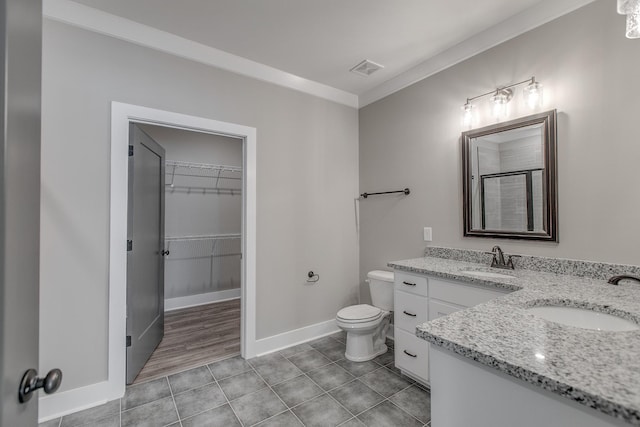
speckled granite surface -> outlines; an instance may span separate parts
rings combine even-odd
[[[518,269],[514,271],[491,269],[482,264],[431,257],[392,262],[387,265],[396,269],[486,286],[506,289],[515,291],[495,300],[417,326],[416,334],[425,340],[468,358],[617,418],[622,419],[633,425],[640,425],[640,331],[622,332],[607,332],[582,329],[546,321],[527,312],[526,308],[548,302],[555,304],[588,308],[624,317],[640,324],[640,284],[633,282],[621,282],[619,286],[609,285],[602,279]],[[489,271],[516,276],[510,279],[478,278],[463,272],[466,270]]]
[[[516,254],[519,257],[513,259],[516,269],[522,269],[600,279],[607,279],[612,276],[622,274],[628,274],[640,276],[640,266],[634,266],[621,264],[603,263],[557,258],[542,257]],[[425,247],[424,257],[433,257],[484,264],[485,263],[489,264],[493,256],[483,251],[439,247]]]

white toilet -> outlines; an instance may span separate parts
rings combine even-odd
[[[347,332],[347,339],[345,356],[348,360],[358,362],[370,360],[387,351],[387,347],[385,343],[393,308],[393,292],[394,272],[374,270],[368,273],[368,279],[373,306],[366,304],[353,305],[342,309],[338,312],[336,317],[337,325],[343,330]]]

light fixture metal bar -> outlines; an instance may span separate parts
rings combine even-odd
[[[502,90],[507,89],[526,83],[531,83],[535,82],[535,76],[532,76],[531,78],[509,85],[496,88],[496,89],[471,98],[467,98],[467,103],[480,98],[486,96],[490,95]]]

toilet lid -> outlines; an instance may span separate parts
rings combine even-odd
[[[337,317],[342,320],[350,322],[365,322],[373,320],[381,316],[382,310],[376,307],[366,304],[361,304],[359,305],[353,305],[342,309],[337,313]]]

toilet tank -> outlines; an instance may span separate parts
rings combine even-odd
[[[393,311],[394,301],[393,297],[394,293],[394,272],[375,270],[370,272],[367,274],[372,302],[372,305],[386,311]]]

